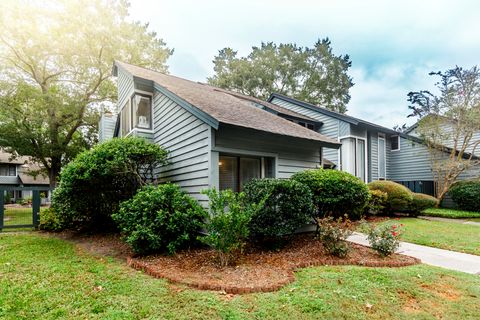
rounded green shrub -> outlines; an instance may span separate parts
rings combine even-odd
[[[418,193],[413,193],[413,196],[412,201],[410,205],[410,210],[411,215],[416,215],[420,214],[423,210],[434,207],[438,205],[438,199],[432,196],[426,194]]]
[[[178,249],[192,243],[196,238],[207,212],[192,198],[184,192],[175,184],[168,183],[157,186],[147,186],[138,191],[132,198],[121,203],[118,211],[111,216],[120,230],[124,239],[137,254],[144,254],[167,251],[169,253],[173,253]]]
[[[383,180],[379,180],[368,183],[368,188],[371,190],[379,190],[387,194],[387,199],[385,205],[385,213],[392,213],[395,211],[408,211],[413,198],[412,192],[406,187],[400,184],[396,183],[392,181]]]
[[[313,195],[313,201],[316,211],[315,218],[321,218],[329,216],[336,218],[348,215],[349,219],[359,219],[363,213],[369,198],[369,192],[365,183],[358,178],[346,172],[336,170],[316,169],[295,173],[291,179],[302,183],[309,187]]]
[[[459,208],[466,211],[480,211],[480,180],[470,180],[466,181],[461,181],[457,182],[449,189],[448,193],[452,198]]]
[[[248,203],[257,204],[264,202],[260,209],[254,213],[249,224],[250,236],[257,240],[266,240],[280,236],[291,234],[296,230],[312,220],[313,207],[311,191],[307,186],[297,181],[285,179],[254,179],[244,186],[244,192]]]
[[[158,166],[166,164],[167,152],[158,145],[149,142],[142,138],[128,137],[130,138],[116,138],[96,146],[90,150],[81,153],[63,168],[60,175],[60,183],[53,193],[52,200],[52,206],[62,228],[66,228],[93,231],[109,231],[115,228],[110,215],[117,210],[120,202],[132,197],[139,188],[155,179],[154,169]]]
[[[51,231],[60,231],[61,227],[59,219],[52,208],[47,208],[42,210],[41,209],[39,216],[39,223],[38,227],[40,230]]]
[[[387,193],[380,190],[369,190],[369,200],[368,204],[366,208],[366,213],[369,214],[375,215],[380,213],[384,211],[387,201],[388,197]]]

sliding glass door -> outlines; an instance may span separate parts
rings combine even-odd
[[[219,155],[219,186],[220,190],[230,189],[236,192],[242,191],[244,185],[254,178],[274,177],[274,173],[273,158],[263,157],[262,157]]]
[[[351,137],[341,139],[342,145],[340,151],[340,158],[341,170],[352,174],[356,176],[362,180],[366,182],[366,156],[367,152],[366,147],[366,142],[365,138]]]

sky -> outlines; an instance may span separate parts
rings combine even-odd
[[[142,22],[149,22],[151,30],[156,32],[175,52],[167,62],[171,74],[192,80],[205,82],[207,77],[213,74],[213,59],[220,49],[227,47],[237,50],[240,56],[248,55],[252,46],[258,46],[262,42],[272,41],[276,43],[295,43],[300,46],[312,47],[317,39],[330,38],[334,54],[339,55],[349,54],[352,63],[349,73],[355,84],[350,91],[352,98],[348,105],[347,114],[388,127],[416,122],[413,118],[407,118],[408,112],[407,92],[426,89],[434,90],[435,77],[427,75],[432,71],[444,71],[457,65],[467,68],[480,64],[480,1],[471,1],[373,0],[351,1],[297,0],[293,1],[247,0],[240,1],[218,0],[131,0],[131,17]]]

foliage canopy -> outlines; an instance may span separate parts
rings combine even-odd
[[[306,47],[300,47],[293,43],[281,44],[276,44],[272,42],[262,43],[260,47],[253,47],[251,53],[245,57],[238,57],[237,52],[230,48],[225,48],[219,51],[218,55],[213,59],[215,75],[207,79],[209,83],[219,87],[236,91],[262,99],[267,99],[271,93],[278,93],[283,94],[342,113],[347,111],[346,106],[350,99],[349,89],[353,86],[352,78],[346,73],[352,64],[348,55],[341,55],[337,56],[333,54],[330,40],[326,38],[316,42],[312,48]]]

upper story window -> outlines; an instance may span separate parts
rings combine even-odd
[[[0,164],[0,176],[15,176],[17,175],[16,170],[16,165],[10,164]]]
[[[311,130],[317,131],[314,123],[305,122],[303,121],[299,121],[292,119],[286,118],[290,121],[296,123]]]
[[[145,95],[135,94],[132,98],[132,127],[137,128],[151,130],[152,128],[152,116],[151,97]]]
[[[390,138],[391,150],[394,151],[400,150],[400,136],[391,136]]]
[[[152,130],[152,109],[151,96],[143,94],[135,93],[129,101],[127,101],[120,112],[120,116],[121,136],[124,137],[130,133],[134,129],[148,130]]]

